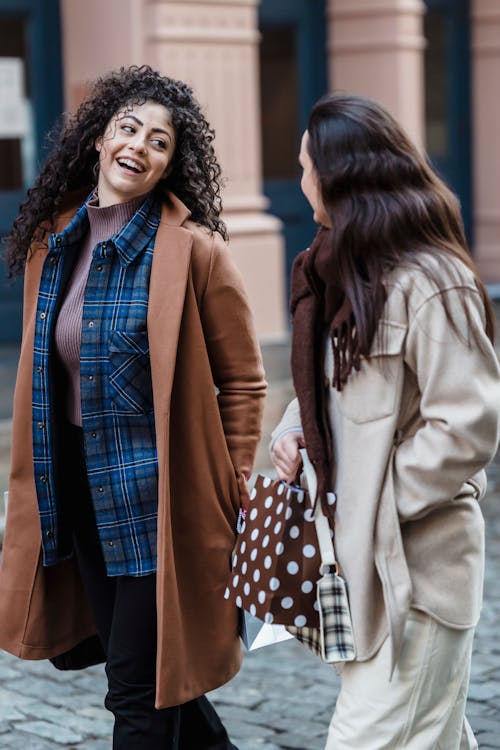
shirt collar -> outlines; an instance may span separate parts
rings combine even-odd
[[[161,216],[161,208],[152,191],[147,197],[129,221],[108,239],[115,245],[122,266],[127,266],[131,263],[146,249],[157,230]],[[80,243],[89,228],[89,223],[86,203],[93,198],[93,191],[81,206],[63,231],[51,234],[49,238],[49,252],[53,254],[61,253],[62,247]]]
[[[160,222],[161,211],[160,206],[152,192],[145,200],[132,217],[129,222],[110,238],[117,250],[122,265],[126,266],[133,262],[146,248],[155,234]]]

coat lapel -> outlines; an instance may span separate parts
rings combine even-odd
[[[170,397],[174,375],[177,345],[191,260],[192,234],[179,225],[188,217],[189,211],[178,201],[172,208],[172,204],[163,206],[161,219],[156,236],[151,273],[147,322],[152,376],[154,404],[156,418],[165,413]]]

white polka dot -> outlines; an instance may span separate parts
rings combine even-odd
[[[300,533],[299,527],[295,525],[291,527],[289,531],[289,534],[292,539],[295,539],[299,537]]]
[[[280,584],[280,580],[274,577],[272,579],[271,577],[269,584],[269,588],[273,591],[275,591],[279,588]]]
[[[330,505],[334,505],[337,499],[335,493],[331,492],[327,492],[327,503]]]
[[[284,546],[282,542],[278,542],[275,549],[276,555],[281,555],[284,551]]]
[[[292,516],[292,511],[291,507],[287,507],[285,514],[285,520],[289,520]]]
[[[292,492],[290,488],[289,487],[286,493],[286,499],[289,500],[290,500]]]
[[[263,482],[263,486],[267,488],[271,483],[272,480],[268,477],[264,477]]]
[[[240,552],[242,555],[245,551],[246,547],[246,541],[242,541],[241,545],[240,546]]]
[[[298,615],[294,620],[294,625],[297,627],[303,627],[305,626],[307,621],[305,616],[303,615]]]
[[[262,547],[265,548],[268,546],[270,537],[268,536],[270,535],[265,535],[265,536],[262,541]]]
[[[300,503],[302,503],[304,499],[305,494],[304,491],[299,491],[297,494],[297,501]]]
[[[319,612],[319,606],[317,601],[315,601],[313,605],[314,610]]]
[[[233,583],[232,581],[233,587],[236,587],[238,585],[239,579],[239,575],[235,575],[233,578]]]
[[[312,508],[308,508],[304,513],[304,517],[305,521],[309,522],[313,522],[314,520],[314,512]]]
[[[224,595],[224,598],[227,599],[228,599],[230,595],[230,591],[229,588],[226,588]]]
[[[273,502],[273,497],[271,496],[269,496],[265,499],[264,504],[265,508],[269,509],[272,506]]]
[[[302,583],[301,588],[302,592],[307,594],[311,592],[313,589],[313,584],[311,581],[307,580]]]
[[[261,590],[258,594],[258,600],[260,604],[264,604],[264,603],[266,599],[266,595],[265,591]]]
[[[307,558],[312,558],[316,554],[316,550],[314,546],[310,544],[308,544],[303,547],[303,555]]]
[[[268,516],[265,521],[264,524],[264,528],[268,528],[272,521],[272,517],[270,516]]]
[[[256,606],[253,604],[251,604],[249,610],[251,615],[254,616],[256,615]]]
[[[293,605],[294,603],[293,598],[289,597],[286,597],[281,600],[281,604],[282,608],[286,609],[290,609]]]
[[[246,574],[247,568],[247,563],[245,560],[242,565],[241,570],[243,575]]]
[[[264,566],[266,569],[270,569],[272,565],[272,560],[271,556],[267,555],[264,560]]]
[[[251,552],[250,557],[251,561],[255,561],[257,557],[258,553],[258,551],[255,547]]]
[[[272,624],[274,620],[274,617],[272,613],[266,613],[264,617],[264,622],[267,624]]]
[[[279,515],[283,512],[284,504],[283,502],[280,502],[277,507],[276,510],[276,514]]]
[[[254,521],[258,514],[258,509],[256,508],[252,508],[252,509],[249,516],[251,518],[249,519]]]
[[[256,497],[257,491],[257,489],[255,488],[253,488],[250,494],[250,499],[252,500]]]
[[[283,493],[286,485],[282,482],[281,482],[278,487],[277,492],[278,495],[284,494]]]
[[[237,564],[238,557],[235,553],[232,558],[232,567],[234,568]]]
[[[256,583],[257,582],[260,580],[260,571],[257,569],[256,569],[253,574],[253,579]]]
[[[281,529],[282,525],[282,523],[278,521],[274,527],[274,533],[277,534],[278,534]]]
[[[248,596],[250,592],[250,585],[247,581],[244,585],[244,589],[243,587],[244,593],[247,597]]]
[[[241,608],[242,606],[242,601],[241,596],[237,596],[236,599],[236,603],[237,607]]]
[[[299,567],[297,563],[293,561],[292,561],[288,563],[287,568],[288,573],[292,574],[293,575],[297,573],[299,569]]]
[[[254,541],[258,538],[259,534],[259,529],[255,528],[254,530],[253,528],[251,535],[251,539]]]

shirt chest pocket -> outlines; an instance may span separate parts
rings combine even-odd
[[[351,373],[346,384],[341,392],[336,394],[341,412],[348,420],[357,423],[364,423],[384,418],[393,414],[402,384],[404,369],[403,354],[407,328],[389,321],[384,321],[375,340],[370,357],[361,359],[361,369]]]
[[[153,409],[153,401],[148,336],[146,331],[125,331],[113,330],[110,334],[109,348],[111,399],[113,410],[118,413],[131,414],[129,413],[141,414],[149,412]]]

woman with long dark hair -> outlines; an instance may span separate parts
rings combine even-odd
[[[394,119],[377,104],[358,96],[327,95],[314,106],[301,144],[302,189],[321,228],[310,248],[298,256],[293,267],[291,306],[293,320],[292,367],[296,396],[273,434],[272,454],[280,478],[292,482],[300,463],[298,449],[305,445],[317,472],[320,494],[336,491],[334,520],[337,561],[348,586],[357,660],[342,666],[341,688],[326,744],[327,750],[464,750],[478,747],[464,715],[468,685],[473,635],[481,607],[484,563],[484,528],[479,502],[485,492],[485,467],[497,450],[500,414],[500,373],[493,345],[493,316],[487,294],[468,253],[457,199],[437,176]]]
[[[50,658],[58,668],[78,668],[105,660],[108,685],[106,705],[115,717],[113,744],[114,750],[202,750],[228,750],[234,746],[204,693],[231,679],[240,666],[237,612],[224,598],[237,516],[258,443],[265,383],[259,350],[244,290],[225,243],[227,233],[221,217],[220,170],[212,145],[214,135],[189,86],[144,67],[131,67],[103,76],[57,135],[54,148],[20,211],[7,245],[10,271],[25,273],[23,340],[14,400],[13,443],[7,521],[0,573],[0,647],[26,659]]]

